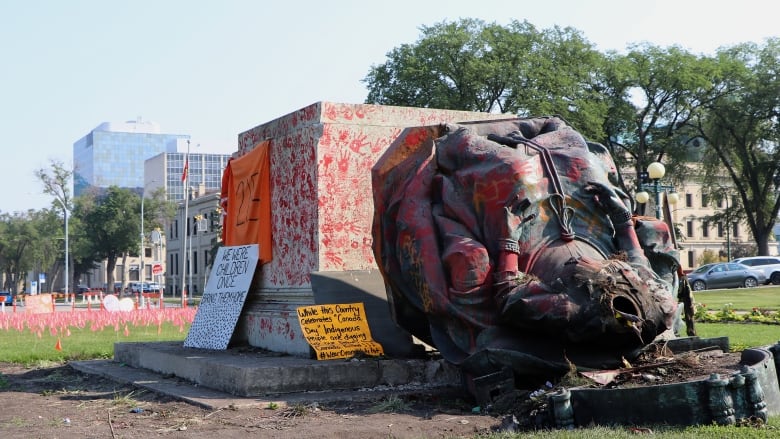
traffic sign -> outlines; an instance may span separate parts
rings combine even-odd
[[[156,263],[152,265],[152,274],[155,275],[160,275],[163,273],[163,269],[162,264]]]

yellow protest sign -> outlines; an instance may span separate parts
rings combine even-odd
[[[363,303],[352,303],[348,304],[327,304],[297,307],[297,312],[300,325],[305,338],[315,351],[318,360],[349,358],[358,353],[362,353],[372,356],[380,356],[384,353],[381,345],[372,339],[366,317]]]

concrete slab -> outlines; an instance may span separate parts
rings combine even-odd
[[[460,387],[461,377],[458,369],[440,358],[414,359],[380,359],[374,358],[322,361],[285,355],[253,348],[231,348],[224,351],[184,348],[181,342],[157,342],[153,343],[116,343],[114,360],[97,360],[70,362],[71,367],[82,372],[97,375],[138,386],[210,409],[252,407],[266,406],[271,403],[286,404],[308,401],[349,400],[380,397],[385,392],[410,392],[435,388]]]

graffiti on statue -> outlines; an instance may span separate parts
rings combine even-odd
[[[375,212],[373,235],[375,254],[386,285],[396,324],[438,349],[447,360],[460,365],[466,373],[481,377],[510,367],[517,375],[531,377],[567,372],[571,364],[588,368],[619,366],[624,358],[631,358],[678,320],[677,293],[684,282],[671,229],[664,221],[633,215],[633,202],[621,182],[613,159],[604,146],[589,141],[556,116],[412,128],[402,133],[372,170]]]

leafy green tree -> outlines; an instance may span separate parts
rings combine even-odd
[[[44,193],[53,197],[54,199],[52,203],[53,207],[63,215],[63,231],[55,235],[67,241],[70,233],[69,231],[68,216],[72,209],[72,198],[70,184],[73,172],[60,161],[52,160],[48,169],[42,168],[35,171],[36,176],[42,184]],[[60,268],[57,266],[53,266],[54,274],[49,283],[50,286],[55,283],[59,273]],[[68,278],[69,289],[73,284],[71,281],[70,273],[64,273]],[[62,258],[69,257],[63,250]],[[47,255],[56,254],[60,252],[50,253],[46,252]],[[67,271],[71,271],[70,265]]]
[[[723,72],[719,87],[728,92],[706,104],[707,111],[697,121],[698,133],[707,141],[703,158],[706,186],[714,188],[715,196],[735,196],[737,203],[732,202],[728,212],[722,212],[715,216],[717,220],[727,219],[746,222],[756,242],[759,255],[769,255],[769,242],[773,237],[773,230],[780,208],[780,122],[780,39],[768,39],[764,45],[748,43],[722,49],[718,53],[718,62]],[[725,177],[729,184],[719,184]]]
[[[703,106],[724,93],[715,80],[720,74],[717,63],[705,56],[696,56],[677,46],[663,47],[647,44],[633,45],[627,54],[610,53],[606,72],[609,107],[608,116],[605,121],[606,145],[620,165],[633,165],[637,176],[653,161],[665,163],[671,180],[681,182],[687,171],[683,164],[687,160],[688,142],[695,138],[690,122],[703,111]]]
[[[31,218],[35,213],[34,209],[24,213],[4,214],[0,215],[0,266],[4,275],[3,289],[9,290],[13,292],[19,292],[21,286],[24,281],[26,273],[34,268],[29,252],[35,242],[39,239],[38,232],[34,226]]]
[[[78,218],[83,226],[81,238],[78,251],[93,254],[99,260],[106,260],[106,279],[109,286],[114,285],[114,270],[116,266],[117,259],[126,253],[138,253],[139,248],[140,212],[140,197],[129,189],[124,189],[113,186],[100,194],[86,194],[76,199],[74,211],[74,217]]]
[[[63,274],[64,248],[63,223],[57,209],[52,208],[29,212],[30,216],[31,226],[35,231],[35,238],[31,243],[24,257],[29,260],[25,263],[26,266],[35,267],[38,271],[46,274],[46,283],[39,286],[41,291],[52,292],[59,279]]]
[[[560,115],[591,140],[603,137],[602,127],[607,108],[601,92],[603,85],[600,75],[604,58],[580,32],[572,28],[537,29],[528,22],[513,21],[506,27],[474,19],[462,19],[455,22],[444,22],[421,28],[422,36],[415,44],[404,44],[388,53],[386,63],[372,67],[363,81],[368,87],[367,103],[488,112],[516,113],[521,116]]]
[[[92,234],[84,226],[80,217],[73,215],[70,219],[69,253],[71,262],[70,267],[74,288],[79,284],[83,283],[83,277],[100,266],[102,258],[92,250]]]
[[[177,207],[176,203],[168,200],[164,188],[160,187],[153,191],[144,201],[144,227],[147,241],[151,232],[156,228],[164,230],[164,226],[176,217]]]
[[[721,262],[718,253],[713,250],[708,249],[703,251],[697,260],[697,263],[699,266],[712,263]]]
[[[29,272],[37,282],[39,273],[45,275],[46,282],[38,286],[40,292],[51,292],[62,272],[63,252],[63,229],[62,219],[56,209],[47,209],[35,210],[31,209],[24,213],[6,214],[0,215],[0,268],[5,276],[3,288],[16,293],[22,292]]]

